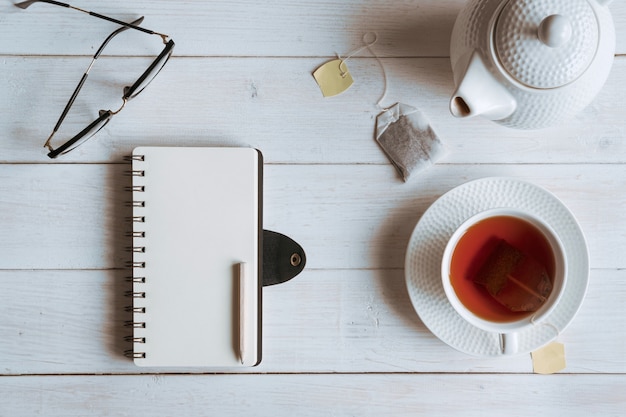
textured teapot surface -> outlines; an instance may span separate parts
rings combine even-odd
[[[541,128],[556,124],[573,116],[589,104],[601,89],[609,75],[615,51],[615,32],[607,1],[589,0],[470,0],[457,17],[451,37],[451,61],[456,89],[450,101],[451,112],[458,117],[482,116],[507,126],[519,128]]]

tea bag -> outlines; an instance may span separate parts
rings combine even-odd
[[[363,35],[363,45],[351,53],[344,59],[338,55],[337,59],[326,62],[315,70],[313,75],[324,97],[331,97],[343,93],[352,85],[353,81],[347,67],[347,61],[362,50],[366,48],[379,64],[383,75],[384,89],[380,98],[376,103],[376,107],[385,110],[377,116],[377,122],[375,132],[375,139],[406,182],[412,173],[423,170],[433,164],[446,153],[440,140],[430,126],[425,116],[417,109],[406,104],[398,103],[386,109],[381,106],[387,92],[387,75],[383,63],[371,48],[379,39],[375,32],[368,32]]]
[[[396,103],[377,116],[377,122],[375,134],[376,139],[404,180],[407,181],[411,174],[418,172],[432,165],[445,154],[444,146],[429,124],[427,119],[422,112],[411,106],[400,103]]]
[[[489,294],[495,298],[498,302],[514,312],[534,312],[543,304],[552,291],[552,283],[545,266],[532,257],[519,250],[505,241],[501,239],[474,278],[475,282],[485,287]]]

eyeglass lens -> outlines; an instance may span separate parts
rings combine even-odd
[[[79,133],[75,137],[56,149],[48,153],[48,157],[53,158],[71,151],[85,142],[97,133],[110,121],[113,114],[111,111],[107,111],[101,110],[98,118]]]
[[[133,85],[124,87],[124,99],[132,99],[144,90],[158,74],[165,65],[171,56],[173,51],[174,44],[173,40],[169,40],[160,55],[154,60],[150,66],[138,79]]]

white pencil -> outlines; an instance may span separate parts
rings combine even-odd
[[[247,311],[246,306],[246,292],[247,266],[246,262],[241,262],[239,265],[239,332],[240,339],[239,340],[240,360],[242,365],[245,363],[246,348],[247,319],[246,316]]]

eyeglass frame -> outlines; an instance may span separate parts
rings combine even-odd
[[[108,123],[112,116],[120,112],[125,106],[128,101],[140,93],[158,74],[165,65],[171,56],[175,45],[174,41],[167,35],[138,26],[143,20],[143,16],[130,23],[125,22],[100,14],[89,11],[53,0],[28,0],[15,4],[15,6],[25,9],[35,3],[41,2],[73,9],[122,26],[109,35],[98,49],[87,69],[78,84],[64,109],[51,134],[43,146],[49,149],[48,157],[53,158],[71,151],[92,137]],[[66,142],[54,149],[50,143],[53,137],[60,127],[86,80],[93,65],[111,39],[126,29],[134,29],[148,34],[160,36],[165,46],[161,52],[135,82],[130,86],[124,87],[123,103],[118,110],[100,110],[98,118]],[[144,87],[139,89],[161,61],[163,61],[161,66]],[[102,124],[95,132],[85,138],[98,124]]]

